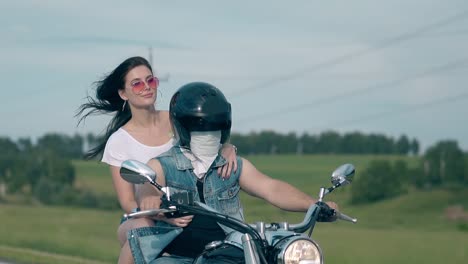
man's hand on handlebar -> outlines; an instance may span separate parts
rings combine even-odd
[[[333,222],[337,220],[338,205],[336,203],[332,202],[319,202],[319,203],[321,207],[320,213],[319,213],[317,221],[320,222]]]
[[[160,214],[157,216],[157,220],[162,221],[163,221],[172,225],[180,227],[185,227],[190,224],[193,218],[193,215],[189,215],[176,218],[167,218],[164,214]]]
[[[163,213],[159,213],[159,214],[149,217],[151,218],[158,221],[163,221],[175,226],[181,227],[185,227],[192,221],[193,217],[193,215],[187,215],[179,217],[168,217]],[[142,211],[156,209],[160,208],[161,202],[161,201],[160,197],[154,196],[148,196],[141,199],[140,204],[140,208]]]
[[[329,207],[338,211],[339,211],[339,209],[338,205],[334,202],[328,201],[329,202],[325,202]]]

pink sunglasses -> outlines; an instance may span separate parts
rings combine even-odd
[[[136,94],[141,94],[146,88],[147,85],[150,89],[157,89],[157,88],[159,85],[159,80],[157,77],[153,76],[146,78],[146,81],[138,80],[135,81],[131,83],[131,87],[133,92]]]

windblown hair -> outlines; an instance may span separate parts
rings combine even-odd
[[[88,151],[84,156],[85,159],[91,159],[102,153],[110,136],[129,121],[132,115],[128,104],[124,106],[124,101],[119,95],[118,91],[125,88],[125,78],[128,72],[139,66],[147,66],[152,73],[152,68],[149,63],[144,57],[130,57],[124,61],[110,73],[94,83],[96,92],[96,99],[88,95],[86,98],[88,102],[81,105],[78,109],[75,117],[79,117],[78,125],[90,115],[103,114],[116,113],[107,126],[104,135],[95,147]]]

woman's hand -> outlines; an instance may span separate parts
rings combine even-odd
[[[217,171],[220,176],[225,179],[229,178],[232,172],[236,172],[237,170],[237,149],[234,145],[227,143],[228,144],[223,144],[223,146],[221,150],[221,155],[225,158],[227,162],[224,166],[220,167],[219,167]]]

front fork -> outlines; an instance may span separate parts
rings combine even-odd
[[[242,244],[244,252],[245,262],[247,264],[260,264],[260,258],[258,252],[258,250],[252,238],[249,234],[245,233],[246,234],[243,234],[241,238],[242,240]]]

